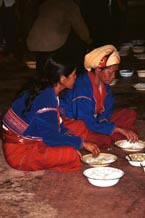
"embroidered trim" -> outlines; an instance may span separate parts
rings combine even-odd
[[[90,102],[91,100],[92,99],[86,96],[79,96],[77,97],[72,99],[72,101],[74,101],[78,99],[84,98],[89,100]]]
[[[29,125],[25,122],[19,117],[16,114],[12,109],[13,108],[9,109],[5,116],[4,117],[3,122],[6,126],[7,127],[19,134],[23,134],[23,132],[27,129]]]
[[[49,111],[56,111],[57,113],[57,109],[55,108],[41,108],[43,109],[39,109],[36,113],[43,113]]]

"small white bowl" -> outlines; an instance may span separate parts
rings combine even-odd
[[[129,51],[124,50],[120,50],[119,52],[120,56],[127,56],[129,53]]]
[[[145,70],[137,70],[138,77],[145,77]]]
[[[143,46],[133,46],[132,49],[134,53],[141,53],[145,52],[145,47]]]
[[[134,54],[134,58],[135,57],[140,60],[145,60],[145,53],[140,53],[142,54]]]
[[[134,71],[126,69],[123,69],[119,71],[120,75],[123,77],[131,77],[133,75]]]
[[[25,62],[27,67],[31,69],[36,69],[36,61],[27,61]]]
[[[128,159],[129,164],[133,166],[140,167],[145,163],[145,153],[133,153],[135,154],[130,154],[126,156],[127,161]]]
[[[83,175],[87,177],[89,183],[95,186],[102,187],[108,187],[116,185],[119,181],[120,179],[124,174],[125,173],[121,170],[116,168],[110,167],[96,167],[94,168],[90,168],[84,171],[83,174]]]
[[[145,40],[141,39],[137,39],[139,40],[132,40],[132,43],[135,45],[143,45],[145,42]]]

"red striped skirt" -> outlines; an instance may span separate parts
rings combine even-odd
[[[70,146],[66,146],[54,147],[47,146],[41,141],[26,138],[16,134],[13,132],[9,130],[3,130],[3,149],[5,157],[6,160],[11,167],[17,169],[17,170],[30,171],[34,171],[47,169],[56,171],[69,172],[76,171],[80,170],[80,158],[77,152],[74,148]]]

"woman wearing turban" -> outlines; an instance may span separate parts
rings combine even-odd
[[[116,49],[113,45],[106,45],[95,49],[86,55],[84,61],[84,65],[86,72],[79,77],[78,77],[72,90],[68,90],[61,100],[61,113],[63,114],[65,126],[81,137],[85,140],[90,140],[97,143],[100,147],[107,147],[111,145],[114,141],[124,139],[130,140],[132,142],[138,141],[138,137],[135,131],[134,125],[136,118],[136,112],[131,109],[124,109],[114,112],[113,111],[113,105],[114,101],[111,90],[109,85],[114,78],[115,78],[115,74],[119,67],[120,57]],[[84,122],[84,126],[80,128],[80,123]]]
[[[54,57],[47,60],[43,69],[43,72],[39,78],[31,83],[28,89],[24,89],[12,104],[11,106],[4,116],[2,125],[3,147],[4,155],[6,160],[10,166],[18,170],[31,171],[42,170],[46,169],[50,170],[68,172],[80,170],[80,151],[82,147],[88,151],[92,152],[93,156],[97,156],[100,151],[98,147],[95,143],[87,142],[71,133],[68,129],[64,127],[59,111],[59,94],[66,89],[71,89],[73,86],[76,78],[77,62],[73,62],[68,59],[62,60],[58,57]]]

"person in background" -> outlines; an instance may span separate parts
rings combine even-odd
[[[59,111],[59,95],[65,88],[70,89],[73,87],[76,77],[76,63],[68,60],[61,60],[56,57],[47,60],[43,69],[43,74],[39,75],[38,80],[34,81],[34,84],[30,84],[29,88],[25,90],[16,98],[11,107],[3,117],[3,123],[2,127],[3,131],[3,149],[6,160],[10,166],[18,170],[33,171],[46,169],[65,172],[72,171],[76,171],[80,169],[80,155],[81,157],[80,149],[83,148],[90,152],[96,157],[100,151],[96,143],[87,142],[82,140],[80,137],[75,135],[69,130],[64,127]],[[81,122],[80,127],[81,129]]]
[[[138,140],[138,137],[135,130],[136,113],[134,110],[125,108],[117,111],[113,112],[113,107],[114,99],[109,85],[114,78],[115,78],[115,74],[119,67],[120,59],[119,54],[116,49],[113,45],[105,45],[100,47],[93,50],[85,55],[84,66],[86,70],[80,77],[78,77],[73,88],[73,89],[66,91],[65,95],[61,98],[60,103],[61,107],[61,113],[63,117],[64,121],[64,125],[76,134],[79,129],[78,120],[83,121],[88,131],[88,134],[86,138],[82,137],[84,140],[88,140],[97,143],[100,148],[105,147],[111,146],[114,141],[125,139],[134,142]]]
[[[2,52],[5,59],[9,61],[15,60],[16,52],[16,13],[15,9],[16,1],[14,0],[0,0],[0,42],[3,47],[4,41],[5,43],[5,44]]]
[[[112,28],[111,18],[109,8],[109,0],[80,0],[80,6],[81,12],[89,28],[91,35],[91,36],[93,39],[93,46],[94,48],[107,44],[113,43],[112,39],[113,31],[114,31]]]
[[[127,26],[127,22],[128,4],[128,0],[110,0],[110,13],[111,17],[112,29],[114,30],[112,35],[113,41],[113,42],[117,47],[121,44],[120,43],[127,40],[127,32],[126,30]]]
[[[44,64],[48,57],[53,57],[56,53],[63,57],[70,58],[75,58],[80,60],[80,67],[82,61],[83,63],[83,58],[87,48],[92,42],[88,28],[81,14],[78,4],[71,0],[45,0],[40,4],[37,18],[35,20],[28,34],[27,41],[28,50],[35,53],[36,61],[36,67],[40,73],[43,68]]]

